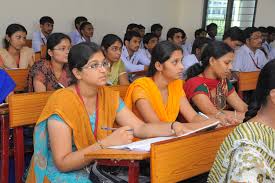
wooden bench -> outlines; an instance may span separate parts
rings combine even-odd
[[[36,52],[35,55],[35,62],[42,60],[41,59],[41,52]]]
[[[9,70],[6,70],[6,71],[8,74],[13,80],[16,84],[16,86],[14,90],[16,92],[20,92],[25,91],[25,90],[27,87],[27,79],[29,71],[29,69],[13,69]]]
[[[257,83],[260,71],[256,71],[252,72],[239,72],[238,75],[238,93],[241,98],[243,98],[243,93],[244,91],[255,90],[256,88]]]
[[[27,125],[34,125],[39,117],[41,112],[43,109],[48,99],[52,92],[42,92],[40,93],[35,93],[15,94],[9,96],[9,123],[10,128],[14,128],[14,151],[15,167],[16,183],[21,183],[24,169],[24,146],[23,127]]]
[[[207,172],[211,169],[213,163],[220,146],[223,141],[228,134],[232,131],[235,126],[231,126],[215,130],[215,131],[208,132],[197,134],[191,135],[193,136],[182,137],[178,139],[172,139],[167,141],[155,143],[151,145],[151,153],[150,157],[151,163],[151,183],[172,183],[187,179]]]
[[[46,59],[47,50],[47,46],[46,45],[42,45],[41,48],[41,59]]]
[[[31,39],[27,39],[25,45],[26,46],[30,48],[32,48],[32,40]]]

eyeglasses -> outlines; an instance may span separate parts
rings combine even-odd
[[[252,37],[249,39],[253,40],[262,39],[264,38],[261,36],[257,36],[256,37]]]
[[[120,53],[122,50],[122,48],[120,47],[110,47],[111,50],[115,52],[119,51]]]
[[[71,47],[67,48],[55,48],[52,50],[56,50],[64,52],[67,51],[69,52],[71,48]]]
[[[106,61],[104,61],[101,63],[94,63],[88,66],[81,67],[83,68],[81,69],[86,69],[84,68],[89,69],[98,70],[99,68],[103,68],[107,69],[110,68],[110,63],[109,62],[105,60]]]

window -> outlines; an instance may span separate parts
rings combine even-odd
[[[243,29],[247,27],[255,26],[254,25],[255,17],[257,4],[257,0],[205,0],[204,5],[204,15],[202,25],[202,27],[205,27],[212,22],[217,24],[218,26],[218,30],[217,37],[221,39],[224,32],[227,28],[234,26],[237,26]]]

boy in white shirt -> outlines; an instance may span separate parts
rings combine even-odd
[[[204,49],[211,41],[209,38],[203,37],[199,37],[194,41],[191,54],[184,57],[183,60],[184,71],[183,78],[185,79],[187,76],[187,72],[188,68],[197,63],[199,63],[200,59],[201,59],[201,55]]]
[[[262,35],[258,28],[254,27],[249,27],[244,30],[244,36],[245,44],[242,46],[236,51],[235,58],[234,58],[232,71],[239,72],[247,72],[258,71],[262,69],[262,68],[268,61],[265,56],[265,55],[260,49],[262,45]]]
[[[71,39],[72,45],[78,44],[77,43],[80,38],[81,39],[80,29],[80,25],[84,22],[87,22],[88,20],[87,18],[83,16],[78,16],[80,17],[76,17],[74,22],[75,26],[75,30],[69,34],[69,35]]]
[[[151,33],[146,33],[143,38],[144,49],[140,49],[140,54],[141,54],[148,58],[149,61],[151,61],[151,56],[153,48],[155,47],[158,42],[158,38],[155,34]]]
[[[243,45],[244,37],[243,31],[240,28],[236,27],[232,27],[230,28],[224,32],[223,38],[223,42],[227,44],[229,46],[236,51],[239,48]]]
[[[175,28],[170,28],[167,33],[167,40],[172,42],[177,45],[182,47],[184,54],[184,56],[190,55],[189,54],[187,50],[184,45],[185,45],[186,40],[187,38],[186,39],[186,34],[182,29],[178,28],[177,28],[173,27]]]
[[[135,31],[128,31],[125,33],[124,40],[124,45],[122,49],[121,59],[123,62],[125,66],[127,72],[134,72],[139,71],[148,70],[148,65],[150,64],[150,60],[148,60],[148,58],[143,55],[139,53],[139,49],[141,38],[139,33]]]
[[[43,16],[42,18],[41,16],[39,23],[40,21],[40,31],[37,31],[33,32],[32,41],[32,47],[35,53],[36,52],[40,52],[41,50],[41,46],[47,44],[47,40],[48,36],[52,33],[54,24],[54,20],[51,17],[47,16]]]

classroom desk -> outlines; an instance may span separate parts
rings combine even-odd
[[[109,149],[101,149],[85,155],[85,157],[89,158],[87,157],[95,158],[99,165],[120,166],[126,166],[129,168],[128,171],[129,178],[128,182],[131,183],[138,183],[139,171],[139,162],[142,160],[149,159],[150,157],[150,152],[134,151],[123,150]]]
[[[151,182],[168,182],[177,182],[181,180],[185,180],[189,178],[209,171],[215,158],[217,152],[224,139],[235,127],[234,125],[232,126],[224,127],[209,131],[201,132],[187,136],[155,143],[151,144],[151,152],[144,152],[109,149],[103,149],[90,153],[85,157],[93,157],[99,164],[113,166],[129,166],[129,183],[137,183],[139,175],[139,160],[150,159],[151,171]],[[163,180],[165,176],[167,179]],[[207,139],[207,144],[205,140],[205,139]],[[171,176],[168,181],[168,177]]]
[[[5,107],[0,107],[0,117],[1,135],[1,151],[0,149],[1,155],[1,175],[0,182],[8,182],[8,178],[9,162],[9,121],[8,110],[8,106],[3,106]]]

